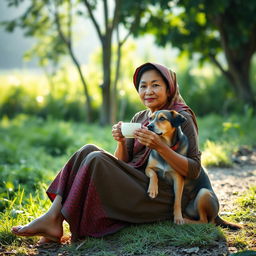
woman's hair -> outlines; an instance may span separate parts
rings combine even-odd
[[[151,70],[155,70],[160,74],[166,85],[167,90],[169,90],[169,83],[168,81],[157,68],[153,65],[149,63],[145,65],[139,70],[139,71],[137,75],[136,83],[136,87],[137,91],[139,89],[139,85],[141,78],[141,77],[143,74],[144,73]]]

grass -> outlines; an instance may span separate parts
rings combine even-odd
[[[244,224],[246,228],[242,230],[239,232],[230,232],[226,231],[228,236],[230,237],[230,244],[235,247],[240,249],[241,250],[245,249],[252,248],[256,251],[256,241],[255,237],[256,231],[256,186],[252,186],[249,190],[236,200],[236,204],[237,208],[235,209],[234,210],[234,215],[230,216],[229,219],[231,221],[239,222]]]
[[[46,120],[24,115],[20,115],[13,119],[3,118],[0,122],[0,136],[1,140],[0,149],[0,255],[3,250],[11,255],[24,255],[39,254],[38,249],[32,246],[37,238],[23,238],[12,235],[9,231],[12,226],[27,223],[44,212],[48,208],[50,203],[45,194],[45,189],[61,167],[75,150],[87,143],[94,143],[110,152],[114,152],[115,144],[111,136],[111,127],[99,127],[95,125],[88,125],[81,123],[58,121],[51,119]],[[237,208],[229,219],[233,221],[246,223],[246,228],[238,232],[232,232],[209,225],[190,225],[178,226],[165,222],[128,227],[114,235],[101,239],[86,238],[86,240],[72,245],[67,245],[57,248],[58,252],[77,255],[168,255],[175,247],[191,247],[210,248],[227,238],[226,246],[232,246],[241,251],[256,248],[255,241],[255,224],[256,207],[255,202],[256,188],[254,187],[236,201]],[[241,145],[255,146],[256,136],[254,130],[256,124],[255,120],[248,121],[249,117],[238,117],[234,116],[224,120],[217,116],[209,116],[203,119],[199,119],[200,135],[200,146],[206,160],[205,164],[209,166],[232,166],[230,155]],[[241,136],[247,128],[248,137]],[[57,255],[56,250],[55,253],[48,255]]]
[[[238,150],[240,146],[246,145],[249,149],[253,149],[256,145],[256,135],[255,131],[256,124],[256,120],[250,109],[243,115],[232,115],[227,117],[215,115],[209,115],[203,118],[198,118],[199,132],[199,138],[200,148],[202,152],[202,163],[204,166],[211,167],[215,166],[218,167],[232,167],[232,155]]]
[[[164,247],[173,246],[210,246],[216,241],[223,238],[223,235],[221,231],[213,226],[209,225],[199,225],[196,227],[193,225],[184,225],[183,227],[179,227],[167,221],[159,223],[134,226],[129,227],[114,235],[108,237],[103,240],[100,240],[100,243],[104,248],[99,247],[102,251],[108,249],[106,253],[113,253],[121,255],[153,255],[152,252],[157,252]],[[97,245],[98,241],[89,237],[79,249],[81,251],[89,250],[88,245],[91,247],[94,243],[93,248],[99,248]],[[115,248],[114,252],[110,250]]]
[[[209,224],[176,226],[168,221],[151,224],[136,225],[130,226],[113,235],[101,239],[93,238],[87,238],[83,241],[57,248],[59,253],[64,253],[79,255],[169,255],[163,252],[169,252],[175,248],[193,248],[197,247],[202,248],[211,248],[226,240],[226,246],[231,246],[236,248],[240,251],[251,250],[256,248],[255,233],[256,235],[256,222],[255,218],[256,210],[256,187],[253,187],[237,199],[237,207],[234,211],[234,215],[230,216],[229,220],[246,224],[244,229],[236,232],[232,232],[226,229],[222,229]],[[49,202],[41,198],[37,194],[33,199],[32,197],[24,198],[24,192],[19,190],[13,200],[8,202],[8,206],[4,212],[0,213],[1,224],[0,229],[0,246],[9,252],[14,251],[18,254],[23,255],[29,255],[29,253],[38,253],[38,249],[32,246],[36,240],[35,238],[28,238],[16,237],[9,232],[12,225],[21,224],[28,222],[36,216],[40,215],[48,205]]]

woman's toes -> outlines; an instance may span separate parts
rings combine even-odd
[[[14,226],[13,228],[12,226],[11,232],[15,234],[17,234],[21,233],[22,230],[24,226]]]

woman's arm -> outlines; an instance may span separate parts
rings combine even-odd
[[[118,122],[117,124],[113,125],[112,130],[112,134],[113,138],[117,141],[117,146],[115,151],[114,154],[119,160],[124,160],[122,161],[128,162],[129,161],[129,157],[126,144],[126,140],[124,136],[122,135],[121,130],[121,126],[122,122]]]
[[[188,167],[188,158],[177,153],[161,140],[159,136],[153,132],[146,129],[147,128],[142,128],[135,132],[135,138],[137,138],[140,143],[145,145],[150,148],[158,151],[158,152],[169,165],[181,175],[187,177],[189,172]]]
[[[120,160],[124,160],[122,161],[127,162],[129,161],[129,157],[126,145],[126,144],[125,140],[124,142],[118,142],[117,145],[116,149],[114,153],[114,155]]]
[[[164,144],[160,146],[156,149],[158,152],[169,165],[181,175],[185,177],[187,177],[189,174],[188,162],[188,158],[182,155],[177,153],[168,146],[167,144]]]
[[[157,150],[158,152],[173,169],[183,176],[188,178],[193,179],[197,178],[200,172],[201,167],[200,160],[200,153],[198,150],[197,134],[191,118],[187,113],[187,121],[182,125],[182,129],[184,133],[188,138],[189,144],[189,148],[187,156],[184,156],[177,153],[162,141],[158,135],[150,131],[145,128],[139,130],[135,135],[139,142],[149,147],[149,148]]]

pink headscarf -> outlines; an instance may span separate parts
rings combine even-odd
[[[135,86],[136,87],[139,81],[138,82],[138,77],[140,70],[144,67],[148,65],[154,66],[162,75],[167,81],[169,86],[171,96],[170,96],[169,100],[163,108],[164,109],[172,110],[176,110],[177,112],[186,111],[191,114],[192,117],[197,130],[198,132],[198,127],[195,115],[194,113],[189,106],[187,106],[184,100],[180,94],[175,72],[174,72],[170,70],[166,67],[160,64],[147,62],[136,69],[134,74],[133,77],[133,82]]]

